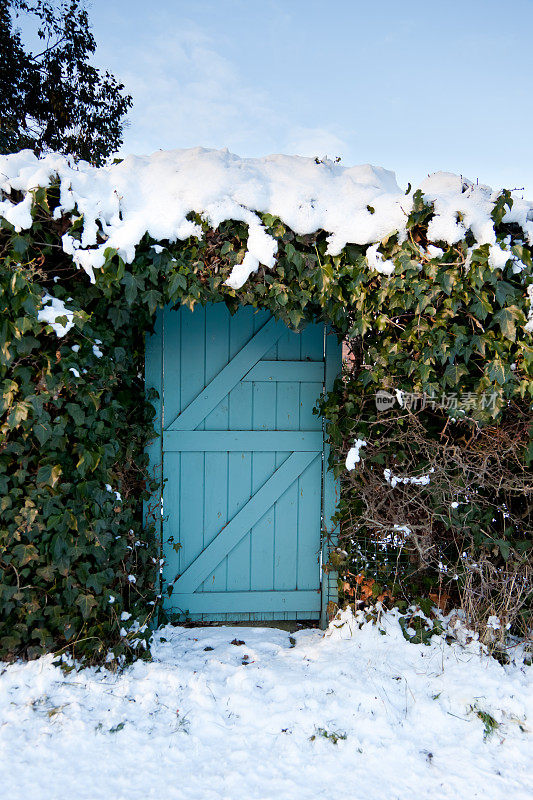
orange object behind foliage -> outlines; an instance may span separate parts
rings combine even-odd
[[[368,578],[362,573],[350,577],[354,582],[343,581],[343,591],[345,595],[352,596],[355,602],[365,603],[370,600],[378,602],[383,602],[387,599],[394,600],[393,596],[388,589],[385,589],[377,595],[374,592],[374,586],[376,582],[374,578]]]

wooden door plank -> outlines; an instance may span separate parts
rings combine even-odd
[[[321,504],[321,491],[322,453],[321,451],[300,476],[298,480],[298,518],[297,527],[298,543],[296,556],[297,576],[296,586],[299,590],[314,589],[320,584],[320,569],[319,560],[321,543],[320,528]]]
[[[205,505],[204,484],[204,453],[190,452],[180,453],[180,491],[179,540],[181,547],[179,553],[182,570],[200,554],[203,548],[203,534]],[[170,474],[166,473],[168,484],[174,478]]]
[[[256,431],[250,430],[210,431],[166,431],[163,435],[163,446],[165,452],[235,451],[239,452],[260,451],[322,451],[322,431],[313,430],[305,431],[290,431],[284,430]],[[251,386],[249,392],[244,389],[239,392],[243,400],[242,411],[233,413],[239,414],[239,424],[243,425],[246,421],[242,414],[249,413],[243,403],[248,403],[250,410],[252,404],[247,402],[251,392]],[[233,404],[237,401],[237,395],[231,399]],[[293,405],[298,402],[294,395]],[[296,389],[292,388],[295,396]]]
[[[228,454],[224,452],[207,452],[205,456],[205,491],[207,499],[205,506],[203,538],[203,545],[204,549],[209,546],[221,529],[228,522]],[[226,564],[222,563],[215,566],[206,578],[204,584],[200,587],[200,591],[222,591],[226,589]]]
[[[204,548],[209,544],[228,520],[228,454],[217,446],[214,452],[205,452],[205,472],[204,476],[206,499],[203,536]],[[226,366],[230,359],[229,340],[230,313],[224,303],[218,303],[206,308],[206,369],[205,376],[207,384]],[[229,400],[226,396],[206,417],[203,426],[207,432],[214,430],[227,431],[229,426]],[[226,589],[226,563],[221,563],[212,571],[201,586],[199,591],[222,591]]]
[[[205,381],[208,385],[227,365],[230,359],[230,315],[229,311],[224,303],[218,303],[206,309],[206,327]],[[229,430],[229,404],[227,396],[205,417],[205,430]]]
[[[165,559],[165,565],[164,572],[167,580],[171,581],[183,571],[182,553],[181,549],[174,546],[180,544],[183,533],[180,516],[182,509],[181,486],[181,454],[176,452],[167,453],[164,456],[164,473],[165,477],[163,505],[164,510],[163,527],[163,555]]]
[[[275,547],[274,588],[280,590],[291,590],[296,588],[296,576],[298,532],[298,482],[296,481],[291,485],[287,485],[276,503],[275,512]],[[278,431],[285,430],[299,431],[300,423],[300,386],[298,382],[282,382],[277,384],[276,427]],[[291,331],[287,332],[278,342],[278,358],[282,361],[290,359],[299,359],[301,354],[301,343],[300,336]]]
[[[248,501],[252,493],[252,456],[250,450],[246,451],[242,447],[237,451],[233,451],[228,454],[229,475],[228,488],[228,519],[232,519]],[[234,546],[228,549],[226,557],[226,591],[250,589],[250,535],[245,530]],[[237,428],[250,430],[252,426],[253,411],[252,406],[252,385],[238,382],[229,393],[229,424],[230,430]],[[252,309],[244,309],[243,313],[234,315],[231,319],[230,328],[230,355],[234,360],[253,339],[260,322],[253,313]]]
[[[273,504],[283,491],[286,486],[292,486],[296,479],[317,454],[311,453],[293,453],[287,459],[266,482],[259,491],[250,498],[212,542],[196,559],[175,582],[175,592],[182,593],[193,592],[209,573],[235,546],[250,529]]]
[[[181,452],[180,457],[180,507],[179,518],[180,522],[179,537],[181,548],[179,552],[182,569],[196,558],[203,549],[203,536],[205,499],[204,488],[204,452]],[[205,385],[205,308],[199,307],[192,311],[182,306],[179,311],[181,318],[181,340],[180,355],[181,377],[181,409],[185,408]],[[165,369],[165,380],[174,378]],[[174,479],[172,475],[166,474],[168,482]]]
[[[163,363],[164,385],[163,430],[167,421],[181,412],[181,325],[182,311],[173,310],[167,305],[163,311]]]
[[[232,359],[228,365],[204,388],[194,398],[178,417],[173,420],[166,428],[178,430],[194,430],[204,419],[241,379],[282,334],[286,331],[286,326],[281,322],[276,322],[272,317],[257,333]]]
[[[185,410],[205,386],[205,308],[199,307],[192,312],[187,308],[182,306],[179,311],[181,322],[180,364],[181,370],[181,394],[180,411]],[[165,367],[165,383],[172,375],[167,374],[173,370],[170,361]],[[167,414],[165,418],[165,429],[172,418]]]
[[[248,501],[252,493],[251,452],[242,450],[228,452],[228,520],[232,519],[236,514]],[[249,564],[250,556],[250,545],[249,536],[246,532],[235,545],[227,552],[224,560],[226,579],[225,591],[236,590],[248,590],[250,586]],[[229,414],[229,429],[241,427],[247,429],[251,428],[252,410],[251,386],[238,381],[228,394]],[[252,308],[246,308],[231,317],[230,328],[230,355],[233,360],[252,339],[258,329],[263,326],[255,319]],[[243,420],[240,426],[238,419]]]
[[[274,510],[272,506],[251,529],[250,583],[253,590],[274,590],[274,527],[275,519]],[[254,431],[275,431],[276,423],[276,384],[253,383],[253,425]],[[259,448],[252,453],[252,490],[255,494],[275,471],[275,451],[264,452]]]

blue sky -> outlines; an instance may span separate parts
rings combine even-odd
[[[224,147],[244,156],[281,152],[340,157],[345,165],[370,162],[395,170],[402,185],[442,168],[495,186],[526,187],[526,196],[533,198],[533,109],[531,104],[533,0],[440,2],[403,0],[366,2],[299,0],[152,0],[93,0],[88,5],[98,47],[97,62],[113,71],[126,85],[135,103],[125,135],[124,152],[148,153],[154,150],[193,146]]]

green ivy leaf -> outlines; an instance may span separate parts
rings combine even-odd
[[[33,426],[33,432],[42,447],[50,438],[51,434],[51,430],[49,426],[39,422]]]
[[[501,387],[505,382],[505,369],[503,364],[499,359],[495,359],[487,364],[487,373],[491,382],[494,383],[498,383]]]
[[[12,553],[16,560],[18,567],[23,567],[35,560],[38,560],[39,556],[37,548],[32,544],[18,544],[13,547]]]
[[[161,299],[161,294],[156,290],[149,290],[145,292],[144,299],[148,306],[148,311],[151,316],[154,314]]]
[[[37,473],[37,482],[41,484],[48,485],[53,488],[58,481],[62,473],[62,469],[59,464],[53,465],[47,464],[40,467]]]
[[[461,363],[457,364],[449,364],[445,371],[444,375],[447,383],[450,386],[457,386],[460,384],[461,378],[468,374],[468,367],[464,364]]]
[[[171,276],[169,280],[169,287],[168,289],[170,298],[175,298],[180,294],[180,290],[184,292],[187,288],[187,280],[185,276],[179,272],[174,272]]]
[[[98,604],[93,594],[86,594],[80,594],[76,600],[76,604],[80,609],[84,620],[87,620],[91,616],[91,612],[93,608]]]
[[[515,316],[509,308],[504,308],[495,314],[493,318],[495,322],[497,322],[503,335],[508,339],[514,342],[516,339],[516,331]]]
[[[514,286],[508,282],[502,279],[501,279],[496,282],[495,295],[496,299],[500,306],[505,306],[510,298],[514,297],[516,291]]]
[[[16,403],[12,410],[8,416],[7,421],[8,428],[13,429],[19,426],[21,422],[27,419],[30,406],[29,402],[23,400]]]
[[[85,414],[82,408],[78,404],[72,403],[66,403],[66,409],[76,424],[76,425],[81,426],[85,423]]]
[[[131,272],[126,272],[123,277],[121,282],[125,285],[125,295],[126,301],[129,306],[132,306],[137,296],[138,291],[137,282],[135,277]]]
[[[496,543],[503,558],[506,562],[509,558],[510,552],[510,543],[502,539],[496,539]]]

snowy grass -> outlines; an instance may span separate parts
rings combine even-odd
[[[4,798],[115,800],[145,798],[196,800],[301,800],[336,796],[352,800],[382,798],[389,800],[470,798],[526,800],[533,790],[530,766],[533,712],[530,668],[514,664],[504,665],[473,650],[434,637],[430,646],[407,644],[393,611],[382,618],[383,635],[376,625],[332,627],[327,636],[314,629],[290,635],[282,630],[240,627],[186,628],[166,626],[154,636],[151,662],[138,662],[118,674],[93,668],[65,673],[48,658],[0,667],[0,784]]]

